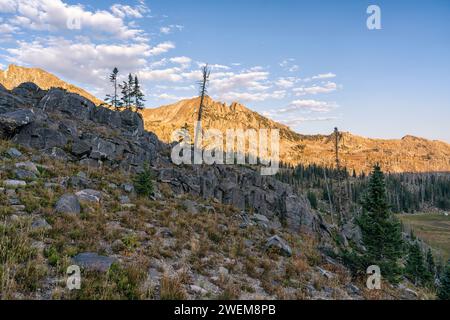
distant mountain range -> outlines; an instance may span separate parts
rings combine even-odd
[[[368,172],[374,163],[379,162],[385,171],[394,172],[413,172],[450,171],[450,144],[439,141],[433,141],[412,136],[406,136],[401,139],[391,140],[365,138],[345,132],[342,136],[340,147],[340,154],[342,165],[357,172]],[[291,164],[317,164],[330,166],[334,164],[334,144],[332,135],[303,135],[295,132],[288,127],[267,118],[253,111],[238,103],[227,104],[215,101],[208,96],[205,101],[205,107],[203,115],[203,127],[222,130],[239,128],[248,129],[272,128],[280,130],[280,157],[283,162]],[[173,130],[187,126],[192,133],[199,106],[199,97],[180,101],[176,103],[153,109],[145,109],[142,113],[145,123],[145,129],[155,132],[162,141],[169,142]],[[10,65],[6,71],[0,71],[0,84],[10,89],[23,82],[33,82],[45,89],[52,87],[60,87],[85,97],[97,104],[102,102],[82,89],[70,84],[43,70],[35,68],[27,68]]]

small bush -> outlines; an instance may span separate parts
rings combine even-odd
[[[149,167],[147,163],[146,165],[145,163],[143,171],[137,174],[134,180],[134,187],[137,194],[143,196],[148,197],[153,194],[154,189],[153,182],[153,176],[152,172]]]

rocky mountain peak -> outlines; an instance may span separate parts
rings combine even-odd
[[[51,88],[63,88],[70,92],[78,94],[92,101],[97,105],[101,104],[103,102],[83,89],[64,81],[52,74],[40,68],[29,68],[11,64],[4,71],[0,70],[0,84],[4,86],[7,89],[11,90],[20,85],[21,83],[30,82],[34,83],[44,90],[47,90]]]

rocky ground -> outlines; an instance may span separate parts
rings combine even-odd
[[[307,200],[286,185],[270,177],[261,177],[253,168],[233,166],[173,166],[169,159],[170,147],[160,142],[155,135],[144,130],[141,116],[130,111],[118,112],[96,106],[87,99],[61,89],[42,90],[32,83],[26,83],[10,91],[0,87],[0,285],[1,299],[216,299],[406,299],[431,298],[430,294],[404,283],[395,288],[387,284],[378,291],[365,290],[365,279],[354,279],[335,256],[337,231],[322,220],[321,216],[311,209]],[[151,199],[138,196],[134,190],[133,179],[146,162],[150,165],[154,176],[155,191]],[[80,290],[68,290],[66,286],[67,267],[74,264],[82,267],[82,285]],[[347,241],[357,241],[357,232],[349,226],[340,236]]]

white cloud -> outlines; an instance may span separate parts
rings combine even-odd
[[[170,61],[173,63],[179,64],[184,67],[188,67],[191,63],[192,59],[188,57],[184,56],[182,56],[178,57],[170,58]]]
[[[293,91],[294,92],[296,96],[301,96],[305,95],[310,94],[314,95],[324,93],[329,93],[337,90],[337,84],[333,82],[328,82],[323,85],[316,85],[308,87],[304,87],[294,88]]]
[[[179,96],[171,94],[163,93],[164,94],[154,95],[153,95],[156,99],[161,100],[167,100],[176,101],[193,98],[192,96]]]
[[[244,71],[240,73],[228,72],[219,72],[211,74],[210,87],[211,90],[214,90],[219,93],[231,92],[237,89],[244,89],[252,91],[261,91],[269,89],[271,85],[268,85],[267,81],[269,77],[269,73],[265,71]]]
[[[161,27],[160,30],[161,33],[165,34],[169,34],[171,32],[171,28],[169,27]]]
[[[290,72],[295,72],[299,70],[300,69],[298,65],[294,63],[295,61],[295,59],[293,58],[289,58],[280,62],[279,65],[282,68]]]
[[[0,34],[10,34],[19,31],[19,28],[16,27],[12,25],[7,23],[2,23],[4,24],[0,24]]]
[[[180,25],[171,25],[167,26],[164,26],[160,28],[160,33],[163,34],[168,34],[172,33],[174,29],[180,31],[184,29],[184,26]]]
[[[294,86],[297,80],[298,79],[294,77],[282,78],[284,77],[280,78],[274,83],[278,86],[284,88],[290,88]]]
[[[138,77],[144,80],[155,81],[162,81],[179,82],[183,80],[183,76],[181,75],[181,71],[183,71],[179,68],[165,68],[167,69],[153,70],[148,70],[138,71]]]
[[[305,82],[309,82],[315,80],[321,80],[335,78],[336,76],[336,74],[330,72],[330,73],[319,74],[314,76],[310,78],[305,78],[304,80]]]
[[[306,111],[321,112],[323,113],[328,112],[336,108],[338,106],[334,103],[330,103],[328,102],[309,99],[305,100],[301,99],[302,100],[296,100],[292,101],[288,107],[281,109],[277,110],[278,113],[286,113],[298,111]]]
[[[159,44],[151,49],[149,52],[150,54],[154,56],[162,54],[167,52],[170,50],[175,48],[175,44],[172,42],[168,41]]]
[[[7,49],[7,53],[9,54],[8,61],[17,64],[43,68],[43,69],[57,74],[68,80],[86,84],[91,87],[105,87],[104,78],[110,71],[114,67],[118,67],[121,74],[130,72],[134,72],[145,67],[149,56],[150,46],[143,44],[131,44],[127,45],[109,44],[95,44],[87,40],[77,42],[58,38],[51,38],[44,42],[38,41],[29,42],[19,41],[16,48]]]
[[[268,92],[259,93],[243,92],[233,92],[233,91],[220,94],[218,96],[219,99],[229,102],[235,101],[252,102],[264,101],[270,99],[283,99],[287,93],[283,90]]]
[[[121,18],[129,17],[134,18],[142,18],[144,14],[150,11],[146,6],[142,4],[138,6],[134,7],[127,5],[118,4],[114,4],[111,8],[112,13],[116,16],[120,17]]]
[[[0,0],[0,12],[7,13],[11,13],[16,11],[17,5],[17,1],[13,0]]]
[[[125,24],[124,17],[131,14],[135,16],[138,11],[128,6],[122,6],[114,7],[114,12],[104,10],[90,11],[86,10],[82,5],[70,5],[65,3],[60,0],[21,0],[9,1],[1,0],[0,11],[9,12],[16,15],[9,19],[9,23],[13,24],[20,28],[52,32],[71,29],[74,31],[79,25],[80,30],[89,30],[95,32],[104,33],[118,38],[125,39],[136,37],[142,33],[142,30],[130,28]],[[117,15],[120,11],[122,15]],[[70,26],[77,26],[74,28]]]
[[[305,122],[310,122],[327,121],[337,120],[337,117],[295,117],[293,118],[278,120],[278,121],[290,127],[296,127],[300,125]]]

